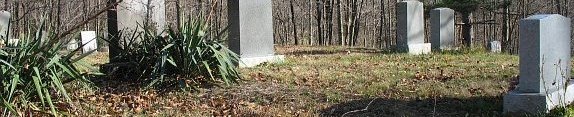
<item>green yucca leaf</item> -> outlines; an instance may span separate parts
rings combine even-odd
[[[205,68],[207,71],[210,77],[213,81],[216,81],[215,77],[212,72],[213,72],[211,68],[209,67],[210,65],[206,62],[208,61],[203,61],[202,63],[204,64]]]
[[[43,67],[46,69],[50,67],[52,67],[53,64],[57,62],[60,62],[60,56],[59,55],[56,55],[50,59],[50,61]]]
[[[1,63],[9,67],[10,68],[15,70],[16,68],[7,62],[3,60],[0,59],[0,63]]]
[[[80,60],[90,55],[95,52],[97,51],[95,50],[90,50],[92,51],[88,51],[87,53],[84,53],[77,57],[71,60],[71,63],[75,63]]]
[[[173,57],[169,56],[171,57],[167,59],[168,62],[175,67],[179,66],[173,61]]]
[[[15,92],[15,90],[20,81],[20,79],[19,75],[14,75],[9,85],[10,86],[10,90],[8,100],[12,100],[13,96]],[[2,99],[4,99],[3,97]]]
[[[38,69],[38,67],[33,67],[33,69],[35,74],[36,75],[32,77],[36,92],[39,97],[41,101],[42,105],[45,105],[45,96],[43,95],[42,88],[43,90],[42,86],[41,77],[40,73]]]
[[[71,102],[71,98],[68,95],[68,94],[59,78],[58,79],[58,75],[56,75],[57,72],[52,69],[50,69],[51,74],[50,77],[52,81],[52,82],[56,87],[62,94],[66,100],[67,102]]]
[[[46,97],[45,97],[52,113],[54,116],[58,117],[58,114],[53,103],[51,96],[47,88],[43,88],[43,92],[44,92]]]
[[[169,44],[167,45],[160,50],[163,51],[164,51],[170,48],[176,44]]]

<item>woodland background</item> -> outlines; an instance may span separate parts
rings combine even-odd
[[[274,14],[274,33],[276,45],[299,45],[322,46],[335,45],[362,48],[369,48],[390,49],[396,41],[395,32],[396,27],[395,6],[401,0],[273,0]],[[456,12],[456,34],[457,44],[463,44],[463,27],[472,27],[471,34],[474,47],[485,47],[488,42],[496,40],[502,42],[504,51],[511,53],[517,53],[518,49],[519,26],[517,21],[533,14],[549,13],[560,14],[572,18],[574,9],[569,6],[574,4],[574,0],[475,0],[475,9],[470,10],[469,23],[463,23],[463,13]],[[81,26],[81,30],[94,30],[103,38],[106,34],[106,17],[105,12],[93,18],[98,12],[106,10],[107,0],[2,0],[0,4],[0,9],[12,12],[12,33],[14,38],[24,34],[29,28],[39,24],[44,19],[48,27],[58,34],[86,21],[91,21]],[[223,31],[227,24],[226,15],[227,17],[226,0],[166,0],[166,11],[169,25],[173,27],[189,16],[208,20],[213,33]],[[430,9],[437,7],[444,1],[438,0],[419,0],[425,4],[426,34],[427,39],[431,36],[428,23]],[[453,1],[470,1],[468,0],[449,0]],[[177,11],[183,11],[179,15]]]

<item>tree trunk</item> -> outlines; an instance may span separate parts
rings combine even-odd
[[[471,48],[473,44],[472,43],[473,36],[471,20],[472,20],[472,13],[462,13],[463,31],[462,30],[465,46]]]
[[[317,29],[319,45],[323,45],[324,40],[323,36],[322,19],[322,6],[323,4],[321,0],[317,0],[316,3],[317,4],[316,9],[317,10],[316,13],[317,13],[316,17],[317,25]]]
[[[176,23],[177,28],[175,29],[179,30],[180,27],[181,29],[181,13],[180,8],[181,0],[176,0],[175,4],[176,10],[176,21],[177,25]]]
[[[509,9],[508,7],[510,6],[506,6],[504,9],[504,13],[502,17],[503,17],[502,32],[503,38],[502,43],[501,47],[502,45],[503,50],[508,50],[510,46],[509,47],[510,38],[510,34],[509,30],[510,24],[509,19],[510,15],[509,13]]]
[[[117,37],[119,36],[117,21],[117,14],[116,7],[118,7],[113,4],[116,3],[116,0],[108,0],[108,4],[107,2],[108,7],[112,7],[112,9],[109,9],[107,12],[107,16],[108,38],[110,42],[109,45],[109,59],[111,63],[116,62],[120,62],[115,59],[115,58],[119,56],[120,49],[119,40],[121,38]]]
[[[292,26],[293,36],[295,44],[295,45],[299,45],[299,41],[297,31],[297,26],[295,18],[294,5],[293,1],[295,0],[288,0],[290,1],[290,5],[291,19]]]
[[[327,5],[325,10],[327,13],[326,17],[327,30],[326,29],[327,33],[328,45],[334,44],[333,43],[333,14],[334,8],[333,10],[334,2],[333,0],[328,0],[328,5]]]

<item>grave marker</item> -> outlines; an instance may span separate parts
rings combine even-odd
[[[87,53],[91,51],[96,51],[97,47],[96,35],[95,31],[81,31],[81,37],[83,48],[82,46],[82,51],[83,53]]]
[[[397,22],[398,20],[397,29],[397,48],[399,51],[406,52],[417,55],[418,54],[425,54],[430,53],[431,43],[425,43],[424,26],[423,7],[423,3],[418,1],[410,0],[408,1],[403,1],[398,3],[397,12]]]
[[[229,34],[229,48],[234,52],[238,54],[243,62],[238,65],[241,67],[252,67],[265,62],[279,62],[283,61],[284,56],[279,55],[275,55],[274,48],[272,4],[272,0],[228,0],[228,6]]]
[[[431,37],[432,49],[436,51],[454,49],[455,45],[454,46],[455,42],[454,20],[455,22],[454,14],[454,10],[453,10],[449,8],[437,8],[430,11],[431,18],[431,22],[430,20],[431,28]]]
[[[488,45],[490,52],[497,53],[498,53],[502,52],[502,48],[501,43],[500,41],[491,41]]]
[[[142,26],[148,25],[156,29],[158,34],[161,33],[167,24],[166,19],[165,4],[165,0],[123,0],[117,7],[117,21],[119,30],[124,30],[125,33],[132,32],[136,30],[143,31]]]
[[[570,42],[571,20],[563,16],[555,14],[547,14],[543,15],[534,15],[520,21],[520,45],[519,49],[520,65],[520,74],[518,88],[511,91],[504,97],[504,113],[522,113],[535,114],[546,113],[559,106],[565,106],[574,100],[574,87],[570,81],[569,83],[571,66],[570,67],[571,49]]]
[[[10,20],[11,16],[10,12],[4,11],[0,11],[0,38],[3,39],[8,39],[10,38],[9,33]]]

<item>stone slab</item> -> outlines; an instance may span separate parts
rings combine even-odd
[[[548,113],[549,111],[558,107],[570,104],[574,101],[574,85],[572,85],[574,81],[570,81],[568,86],[564,89],[560,89],[556,91],[545,93],[523,93],[517,90],[510,91],[504,96],[503,109],[504,107],[503,113],[511,115],[526,115],[524,114],[535,115],[544,113]]]
[[[263,63],[280,63],[284,62],[285,56],[281,55],[273,55],[275,56],[258,57],[241,58],[241,61],[243,61],[239,63],[239,67],[243,68],[248,67],[254,67]]]
[[[399,51],[405,52],[409,52],[408,46],[412,44],[420,44],[425,43],[424,26],[424,18],[423,14],[424,12],[423,3],[418,1],[411,0],[409,1],[402,1],[397,4],[397,42],[397,46]]]
[[[455,35],[454,26],[455,22],[454,10],[453,10],[449,8],[436,8],[430,11],[431,19],[430,23],[431,27],[431,37],[432,49],[436,51],[446,50],[450,50],[455,48]]]
[[[94,31],[81,31],[81,37],[83,48],[82,46],[82,51],[83,53],[87,53],[91,51],[98,51],[95,49],[97,49],[96,32]]]
[[[430,54],[431,52],[431,43],[424,43],[420,44],[409,44],[408,47],[408,51],[409,49],[408,53],[412,55],[413,55]]]

